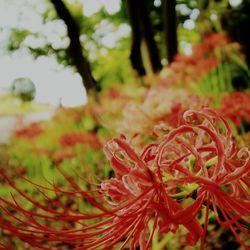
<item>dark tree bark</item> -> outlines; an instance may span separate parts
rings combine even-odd
[[[223,27],[228,33],[230,37],[234,40],[238,42],[242,45],[244,53],[245,53],[246,59],[249,68],[250,70],[250,36],[249,32],[250,22],[250,0],[244,0],[241,5],[234,9],[229,6],[228,5],[228,9],[222,16],[222,23]]]
[[[137,71],[139,75],[145,75],[145,69],[143,65],[142,55],[141,50],[141,45],[143,41],[145,41],[152,69],[155,73],[161,70],[162,67],[158,50],[156,43],[154,39],[154,33],[151,21],[149,16],[149,12],[145,0],[127,0],[127,4],[130,22],[132,30],[132,44],[131,53],[130,57],[132,66]]]
[[[90,65],[87,59],[84,57],[83,52],[83,48],[80,42],[80,33],[79,28],[77,24],[69,11],[65,5],[62,0],[51,0],[51,1],[54,6],[59,17],[60,18],[64,21],[67,27],[67,30],[70,41],[70,44],[68,49],[68,53],[73,63],[76,68],[82,79],[87,92],[91,90],[96,90],[97,88],[97,83],[92,75]]]
[[[174,60],[174,56],[176,55],[178,51],[177,32],[177,23],[175,7],[176,5],[176,0],[163,0],[162,5],[163,3],[163,31],[166,48],[167,54],[168,63],[170,63]]]
[[[151,22],[148,8],[145,0],[138,0],[138,3],[140,3],[138,7],[139,15],[137,15],[141,18],[139,19],[143,37],[145,40],[149,55],[153,71],[156,72],[160,71],[162,68],[161,62],[158,49],[154,37],[154,32],[153,27]]]
[[[146,74],[145,67],[144,69],[141,51],[141,43],[142,37],[143,35],[141,31],[140,26],[138,19],[138,14],[137,8],[133,6],[135,5],[133,4],[138,5],[137,1],[132,2],[134,1],[127,0],[128,13],[131,27],[132,29],[132,41],[131,48],[130,59],[133,69],[135,69],[140,76],[142,76]]]

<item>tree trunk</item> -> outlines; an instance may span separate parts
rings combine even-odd
[[[79,28],[77,24],[69,11],[65,5],[62,0],[51,0],[51,1],[55,8],[58,15],[65,23],[67,27],[67,30],[70,41],[70,44],[68,50],[69,55],[73,63],[81,77],[83,81],[83,85],[85,86],[87,93],[91,90],[96,90],[97,88],[97,83],[93,77],[91,71],[90,65],[87,59],[84,57],[83,52],[83,48],[80,42],[80,33]]]
[[[249,69],[250,69],[250,37],[249,33],[250,19],[250,0],[245,0],[236,8],[232,8],[229,6],[226,12],[221,17],[224,30],[226,30],[231,38],[241,44],[246,57],[246,61]]]
[[[175,8],[176,4],[176,0],[163,0],[163,31],[166,48],[167,54],[168,63],[169,63],[173,62],[174,58],[178,51],[177,33],[176,14]]]
[[[145,68],[143,64],[142,53],[141,49],[142,41],[145,41],[152,69],[155,73],[161,70],[162,67],[157,46],[154,37],[154,33],[150,18],[149,13],[145,0],[127,0],[127,4],[130,23],[132,30],[132,42],[130,59],[133,68],[137,71],[139,75],[145,75]]]
[[[147,1],[143,0],[137,0],[139,4],[138,9],[138,13],[139,21],[141,29],[143,35],[143,39],[145,39],[146,44],[151,64],[153,72],[157,73],[158,72],[162,69],[162,66],[157,45],[154,38],[154,32],[150,17],[149,11],[147,5]]]
[[[142,35],[138,19],[138,2],[136,1],[133,2],[132,0],[127,0],[127,6],[130,23],[132,31],[132,41],[131,48],[130,59],[132,66],[137,72],[139,76],[142,76],[146,74],[145,67],[144,69],[141,51],[141,45]]]

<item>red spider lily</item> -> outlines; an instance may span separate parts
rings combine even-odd
[[[80,132],[71,132],[63,134],[60,139],[60,144],[64,147],[72,147],[78,144],[85,144],[91,147],[91,148],[98,149],[102,148],[102,144],[101,143],[97,137],[96,133],[92,132],[88,132],[84,133]]]
[[[124,109],[123,115],[124,117],[119,124],[119,132],[127,135],[132,136],[137,133],[146,137],[150,136],[155,135],[155,128],[159,128],[163,123],[165,127],[171,127],[169,128],[178,127],[181,123],[182,117],[184,112],[188,109],[193,108],[200,108],[207,100],[202,100],[197,96],[181,89],[177,88],[166,88],[161,85],[157,85],[149,90],[146,94],[143,101],[142,105],[137,105],[133,103],[129,103]],[[140,139],[140,143],[144,143],[142,139]],[[141,147],[143,148],[145,144]]]
[[[42,133],[43,133],[43,129],[41,127],[39,123],[31,123],[31,124],[21,129],[14,131],[14,135],[19,138],[23,138],[28,140],[32,140],[34,138],[38,136]]]
[[[231,131],[226,121],[210,109],[206,108],[202,112],[192,111],[185,112],[185,118],[192,118],[194,122],[199,123],[193,125],[184,125],[169,133],[165,140],[159,146],[156,155],[157,166],[162,171],[166,171],[174,177],[170,182],[178,186],[180,190],[181,185],[190,185],[195,183],[200,186],[194,190],[197,192],[197,198],[203,199],[207,204],[207,217],[210,201],[216,217],[221,226],[230,228],[237,239],[247,250],[248,248],[238,235],[239,230],[249,239],[249,234],[242,225],[242,223],[250,224],[250,204],[249,200],[250,174],[250,155],[248,150],[244,148],[240,150],[237,150],[231,138]],[[204,117],[203,121],[199,122],[197,117]],[[189,161],[195,162],[190,166]],[[191,188],[190,192],[195,191]],[[176,192],[172,195],[178,195]]]
[[[132,250],[138,246],[143,250],[150,249],[154,233],[164,234],[170,231],[174,233],[178,230],[179,225],[183,225],[188,231],[186,239],[189,244],[193,245],[202,237],[201,249],[204,249],[206,229],[209,211],[213,210],[216,218],[222,227],[230,228],[235,236],[245,249],[250,249],[238,234],[240,232],[249,239],[249,234],[243,225],[249,225],[250,207],[249,197],[250,179],[250,154],[246,148],[237,149],[232,140],[230,128],[225,120],[212,110],[207,107],[200,111],[190,110],[184,113],[185,123],[169,132],[161,141],[154,142],[146,146],[140,155],[135,151],[124,136],[114,139],[105,146],[104,151],[115,173],[115,177],[101,182],[100,188],[88,192],[81,189],[77,183],[63,172],[66,179],[72,186],[72,190],[65,191],[54,185],[52,188],[43,188],[62,194],[66,197],[80,197],[86,199],[101,212],[89,214],[65,206],[61,200],[55,202],[43,193],[47,203],[44,205],[32,199],[14,185],[12,181],[2,173],[1,176],[23,197],[36,207],[37,211],[25,211],[13,197],[14,203],[0,198],[2,211],[8,215],[0,219],[0,227],[33,246],[42,249],[52,249],[56,242],[71,244],[77,249],[111,249],[117,244],[121,250],[129,245]],[[206,208],[206,217],[203,229],[197,218],[202,208]],[[69,221],[79,225],[71,229],[63,227]],[[8,206],[20,213],[14,213],[7,209]],[[185,206],[186,199],[193,201]],[[149,221],[153,221],[153,227],[149,227]],[[61,224],[54,226],[52,222],[60,222]],[[92,219],[103,219],[96,222]],[[52,204],[60,210],[52,208]],[[106,205],[102,204],[106,199]],[[47,243],[51,242],[52,246]]]
[[[123,98],[127,98],[126,94],[125,96],[124,94],[121,90],[114,88],[110,88],[104,95],[104,99],[105,97],[110,99],[111,100]]]
[[[180,84],[183,85],[183,84],[188,85],[199,82],[199,80],[209,72],[217,67],[221,63],[222,57],[220,58],[216,52],[219,49],[223,49],[226,53],[223,53],[223,55],[227,53],[226,51],[232,47],[232,43],[226,47],[222,47],[228,44],[229,40],[227,36],[223,34],[211,33],[206,36],[202,42],[198,44],[193,46],[191,55],[177,54],[173,63],[168,67],[169,73],[166,78],[160,81],[166,85]],[[233,49],[234,53],[238,50]]]
[[[77,156],[76,155],[76,154],[72,152],[68,152],[68,151],[62,150],[63,151],[59,151],[55,153],[54,153],[52,157],[55,164],[58,165],[64,160],[67,159],[71,159]]]
[[[181,55],[177,55],[175,60],[170,66],[171,74],[161,81],[163,83],[166,85],[177,84],[183,84],[187,85],[191,83],[194,83],[198,81],[207,73],[213,69],[219,64],[219,60],[212,54],[208,57],[203,57],[203,55],[198,56],[196,55],[189,56]],[[199,74],[196,73],[199,72]],[[172,76],[174,75],[175,77]]]
[[[130,240],[131,249],[135,249],[139,243],[141,249],[149,249],[153,235],[158,226],[160,232],[165,233],[171,230],[175,232],[181,223],[190,231],[187,238],[190,244],[196,243],[202,233],[202,229],[198,222],[190,212],[191,208],[183,209],[174,199],[170,198],[161,182],[162,176],[151,170],[146,161],[135,152],[124,139],[116,138],[105,149],[106,154],[110,160],[113,167],[117,174],[117,178],[101,182],[101,190],[103,197],[107,197],[112,207],[108,210],[92,200],[86,192],[82,191],[76,183],[65,175],[75,190],[68,192],[64,192],[55,187],[56,192],[62,192],[66,195],[73,195],[80,194],[100,209],[103,213],[96,215],[86,215],[82,213],[75,215],[76,212],[70,211],[61,204],[59,205],[65,211],[60,213],[34,201],[16,187],[6,176],[2,175],[8,182],[18,192],[37,207],[46,212],[46,215],[24,210],[16,203],[12,204],[0,198],[3,202],[15,209],[24,213],[24,219],[21,219],[11,214],[3,208],[9,216],[28,227],[29,229],[22,226],[16,226],[3,219],[0,221],[1,227],[9,231],[13,234],[32,245],[41,247],[42,241],[59,241],[73,244],[78,247],[75,249],[95,249],[98,247],[103,247],[103,249],[109,249],[114,245],[122,241],[120,249],[126,246]],[[52,229],[40,224],[37,219],[58,220],[65,221],[70,220],[80,222],[99,217],[106,218],[104,221],[79,229],[63,231]],[[148,227],[148,224],[151,219],[155,222],[151,233]],[[127,159],[123,159],[117,155],[122,154]],[[197,205],[201,206],[200,200],[197,200]]]
[[[237,126],[239,126],[242,122],[243,121],[250,122],[250,95],[249,93],[239,92],[233,92],[235,93],[231,93],[223,95],[221,101],[221,106],[219,109],[219,113],[223,114],[224,117],[229,119]]]
[[[221,47],[228,44],[229,42],[229,38],[225,34],[219,33],[211,33],[206,35],[202,43],[199,44],[194,46],[193,49],[193,53],[196,54],[201,54],[206,55],[206,53],[208,53],[213,52],[216,48]]]
[[[248,132],[242,135],[241,138],[243,141],[245,145],[250,146],[250,131],[248,131]]]

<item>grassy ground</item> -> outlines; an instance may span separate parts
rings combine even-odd
[[[19,99],[7,94],[0,96],[0,116],[9,115],[16,115],[28,113],[33,112],[45,111],[49,110],[49,105],[45,104],[41,104],[33,102],[23,102]]]

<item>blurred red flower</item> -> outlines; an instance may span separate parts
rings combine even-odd
[[[31,123],[31,124],[25,127],[14,131],[14,136],[19,138],[23,138],[28,140],[32,140],[32,139],[37,137],[38,136],[43,133],[43,129],[41,127],[39,123]]]
[[[248,122],[250,122],[250,95],[249,93],[241,92],[234,92],[232,93],[228,93],[223,95],[221,99],[221,106],[218,110],[218,112],[226,118],[230,119],[236,126],[239,126],[243,121]]]
[[[53,154],[52,158],[55,164],[57,165],[61,163],[62,161],[67,159],[69,160],[75,157],[76,155],[75,153],[62,150],[60,151],[58,151]]]
[[[98,138],[95,132],[84,132],[86,133],[80,132],[69,132],[62,135],[59,141],[62,147],[73,147],[77,145],[78,144],[85,144],[91,147],[91,148],[98,149],[102,148],[102,144]]]
[[[169,71],[166,77],[162,79],[161,83],[163,83],[166,85],[178,84],[185,85],[196,83],[207,73],[218,66],[221,60],[216,53],[216,49],[220,48],[221,49],[224,45],[228,44],[229,40],[225,34],[211,33],[206,36],[201,43],[197,44],[198,45],[193,45],[192,50],[192,55],[177,54],[173,63],[170,64],[167,68]]]

